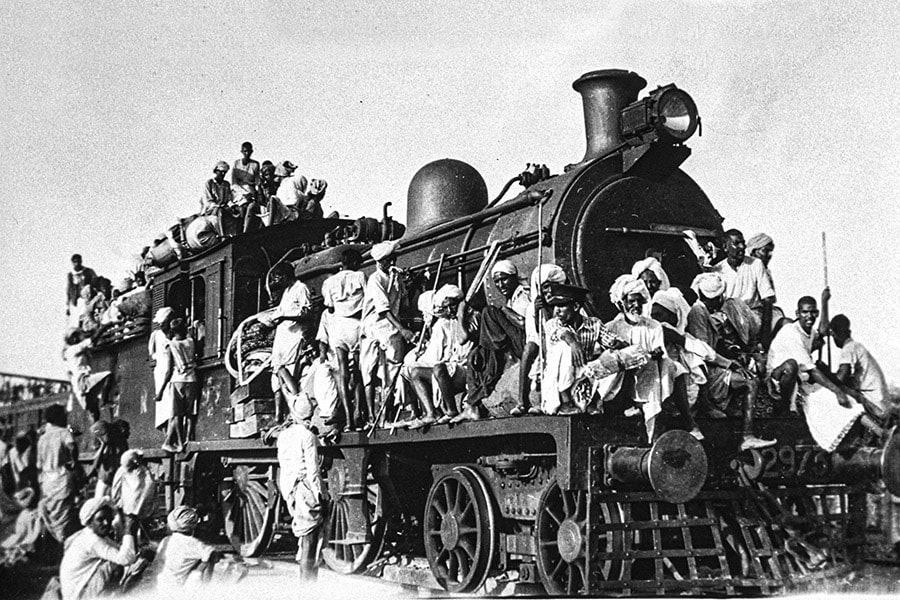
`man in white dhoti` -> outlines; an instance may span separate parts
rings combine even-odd
[[[360,363],[363,383],[366,387],[366,398],[369,422],[374,422],[376,411],[375,403],[376,379],[380,379],[383,391],[389,388],[397,376],[404,357],[404,344],[413,339],[414,333],[403,326],[399,319],[402,289],[400,274],[394,267],[399,244],[394,241],[376,243],[370,251],[378,269],[368,278],[362,309],[362,333]],[[390,399],[384,398],[385,403]]]
[[[317,579],[318,555],[321,544],[319,539],[327,502],[318,465],[318,439],[308,426],[314,412],[314,406],[305,395],[291,396],[290,411],[292,423],[277,434],[277,453],[280,470],[279,488],[292,518],[292,531],[298,539],[297,558],[301,579],[311,581]]]
[[[275,335],[271,354],[272,388],[276,395],[276,402],[281,402],[287,392],[295,394],[299,391],[298,372],[298,360],[301,352],[314,338],[316,332],[313,328],[311,296],[308,287],[302,282],[296,279],[293,266],[289,263],[278,263],[271,271],[271,283],[274,288],[284,287],[284,291],[278,306],[275,310],[259,320],[268,327],[275,327]]]
[[[643,412],[648,439],[652,441],[656,435],[656,416],[662,411],[662,403],[676,392],[677,367],[666,353],[663,329],[658,322],[643,315],[644,305],[650,302],[649,293],[643,281],[629,274],[618,277],[610,290],[610,299],[621,312],[606,325],[610,332],[646,354],[648,358],[645,364],[633,370],[634,382],[632,399]],[[687,406],[686,390],[676,396],[680,410],[687,421],[692,435],[701,440],[705,438],[694,421]],[[619,373],[608,377],[603,383],[604,389],[601,395],[605,398],[611,398],[619,392],[623,382],[623,374]]]
[[[50,533],[59,542],[63,542],[77,527],[74,511],[75,510],[78,451],[74,438],[68,428],[66,410],[60,405],[53,405],[45,409],[44,417],[47,421],[37,442],[37,467],[39,471],[40,496],[39,509],[42,520]]]
[[[805,295],[798,302],[796,314],[798,320],[781,328],[773,340],[768,354],[767,365],[771,384],[777,394],[776,415],[785,415],[799,397],[810,432],[817,444],[830,453],[834,451],[857,421],[879,434],[883,432],[865,413],[863,406],[848,395],[819,369],[811,354],[820,342],[817,331],[813,327],[819,315],[816,299]]]
[[[465,362],[477,332],[477,324],[463,302],[463,292],[457,285],[446,284],[435,293],[432,303],[436,318],[423,353],[409,366],[409,378],[425,413],[422,417],[407,424],[409,429],[417,429],[435,423],[447,423],[459,414],[455,401],[455,394],[465,390],[466,380]],[[435,389],[440,393],[442,415],[438,418],[435,413]]]
[[[158,326],[151,331],[148,342],[148,350],[153,366],[153,372],[155,389],[153,393],[158,394],[161,390],[165,391],[160,402],[155,403],[155,428],[165,427],[172,413],[172,402],[171,393],[166,388],[165,381],[169,368],[168,359],[169,327],[174,316],[174,310],[169,307],[160,307],[153,318],[153,323]]]
[[[543,365],[539,362],[535,369],[535,362],[542,358],[541,353],[541,342],[540,332],[547,320],[552,317],[552,309],[546,304],[544,294],[546,286],[552,283],[563,284],[567,282],[567,276],[562,268],[554,264],[543,264],[533,270],[529,282],[529,301],[524,318],[525,336],[525,345],[523,350],[519,376],[520,406],[525,412],[540,413],[540,411],[531,411],[530,396],[533,386],[533,380],[539,380]],[[523,411],[517,411],[520,415]]]

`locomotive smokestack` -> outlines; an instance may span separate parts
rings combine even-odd
[[[616,69],[609,69],[585,73],[573,83],[573,88],[582,95],[586,128],[587,150],[582,162],[596,158],[612,150],[624,142],[620,129],[620,113],[623,108],[637,99],[638,92],[646,86],[647,81],[635,73],[629,71]]]

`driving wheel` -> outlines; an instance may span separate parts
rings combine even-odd
[[[459,466],[437,478],[433,484],[427,497],[424,521],[424,538],[426,553],[432,572],[438,583],[448,591],[463,593],[475,591],[483,584],[497,556],[498,536],[497,521],[489,489],[477,471],[469,467]]]

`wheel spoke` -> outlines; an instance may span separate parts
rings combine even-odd
[[[560,556],[556,565],[553,569],[550,575],[551,578],[556,578],[557,575],[562,569],[566,564],[563,558]]]
[[[571,516],[572,512],[570,504],[570,496],[568,492],[562,491],[561,493],[563,505],[563,513],[566,517]]]
[[[445,504],[446,509],[449,513],[452,507],[452,499],[455,495],[451,488],[452,487],[451,480],[447,480],[442,484],[444,494]]]
[[[472,541],[465,539],[459,539],[458,547],[462,549],[471,561],[474,561],[475,553],[475,545]]]
[[[458,514],[462,512],[461,506],[463,502],[463,499],[467,496],[465,488],[462,484],[458,484],[457,488],[456,495],[454,502],[454,509],[456,512]]]
[[[567,584],[567,595],[572,596],[576,593],[577,589],[575,579],[575,567],[570,564],[566,569],[568,579]]]
[[[465,554],[461,548],[457,548],[453,551],[459,566],[459,580],[461,581],[467,578],[470,571],[471,563],[469,559]]]
[[[561,524],[563,519],[558,518],[551,509],[550,507],[545,507],[544,510],[545,514],[549,515],[554,521],[556,525],[557,529]]]

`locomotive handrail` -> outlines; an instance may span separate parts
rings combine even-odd
[[[535,205],[548,199],[552,194],[552,189],[531,190],[539,193],[535,195],[530,192],[518,199],[513,199],[498,206],[480,211],[471,215],[467,215],[422,231],[410,236],[409,240],[401,240],[403,250],[407,251],[415,249],[420,246],[431,245],[436,241],[437,236],[449,233],[453,234],[463,227],[475,223],[479,223],[492,218],[499,217],[524,207]]]

